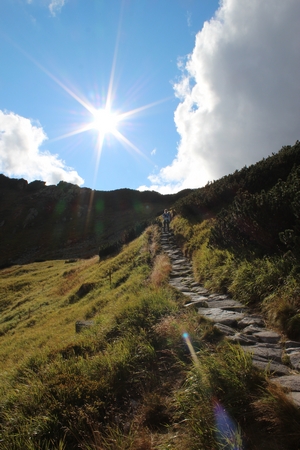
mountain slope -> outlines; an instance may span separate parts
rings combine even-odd
[[[107,254],[134,238],[166,208],[170,207],[174,202],[189,191],[184,191],[175,195],[164,195],[154,192],[143,192],[127,189],[123,189],[107,192],[82,188],[62,181],[56,186],[46,186],[42,181],[35,181],[28,184],[26,180],[10,179],[0,174],[0,237],[1,243],[0,268],[13,264],[19,264],[48,259],[86,258],[98,254],[100,247]]]

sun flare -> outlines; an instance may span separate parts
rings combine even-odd
[[[93,117],[92,128],[96,129],[98,132],[104,135],[109,133],[112,134],[116,133],[119,120],[120,120],[117,114],[108,109],[98,109],[93,115]]]

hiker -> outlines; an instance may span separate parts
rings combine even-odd
[[[170,232],[169,231],[169,225],[171,218],[170,211],[169,213],[167,209],[165,209],[163,215],[162,213],[163,223],[163,227],[164,231]]]

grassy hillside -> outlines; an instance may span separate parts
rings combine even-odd
[[[45,187],[44,183],[2,179],[1,220],[3,263],[12,255],[17,263],[0,269],[0,449],[7,450],[124,450],[181,450],[246,449],[299,450],[300,435],[299,431],[300,411],[287,398],[282,390],[270,382],[267,374],[252,367],[251,357],[223,339],[212,325],[194,311],[184,308],[182,295],[167,284],[170,262],[160,249],[160,228],[154,224],[142,231],[148,220],[153,221],[164,206],[172,206],[176,213],[171,225],[178,243],[193,262],[195,278],[212,291],[225,292],[264,315],[270,326],[292,339],[300,339],[299,191],[300,146],[298,142],[264,160],[195,191],[168,198],[151,193],[137,193],[127,190],[98,193],[62,183],[56,187]],[[77,321],[85,321],[88,326],[78,334],[75,327]],[[101,245],[106,256],[99,261],[94,248]],[[231,423],[231,436],[220,426]],[[191,347],[197,356],[191,358]]]
[[[2,269],[0,289],[1,309],[0,364],[0,448],[4,450],[71,450],[76,449],[119,450],[123,449],[142,450],[159,449],[190,450],[226,448],[240,448],[286,450],[298,449],[300,411],[286,399],[282,391],[269,382],[266,374],[258,372],[252,365],[251,357],[246,355],[236,346],[228,344],[209,323],[204,320],[193,310],[184,309],[182,294],[174,290],[166,283],[170,269],[168,258],[159,252],[159,227],[152,226],[114,257],[99,262],[97,258],[87,260],[42,262]],[[229,420],[232,424],[231,447],[226,446],[226,431],[217,425]],[[79,333],[74,332],[77,320],[88,320],[90,327]],[[187,341],[182,335],[187,335],[197,355],[197,363],[192,361]]]
[[[283,147],[279,152],[249,167],[236,172],[204,187],[179,200],[175,205],[178,215],[173,222],[173,228],[180,243],[193,261],[196,278],[208,288],[220,292],[225,292],[264,314],[271,327],[283,332],[291,339],[300,339],[300,297],[299,293],[300,275],[300,143],[296,142],[294,146]]]
[[[0,174],[0,239],[1,243],[0,262],[0,267],[37,261],[53,259],[80,258],[88,258],[98,253],[100,248],[102,255],[110,254],[140,234],[165,208],[169,208],[173,202],[190,191],[183,191],[175,195],[164,195],[154,192],[140,192],[128,189],[122,189],[106,192],[82,188],[62,181],[56,186],[46,186],[42,181],[35,181],[28,184],[26,180],[10,179]]]

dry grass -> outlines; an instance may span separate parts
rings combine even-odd
[[[161,286],[167,282],[172,268],[170,261],[167,255],[163,254],[161,254],[156,257],[154,261],[154,265],[150,276],[150,280],[153,285],[153,286],[157,287]]]

